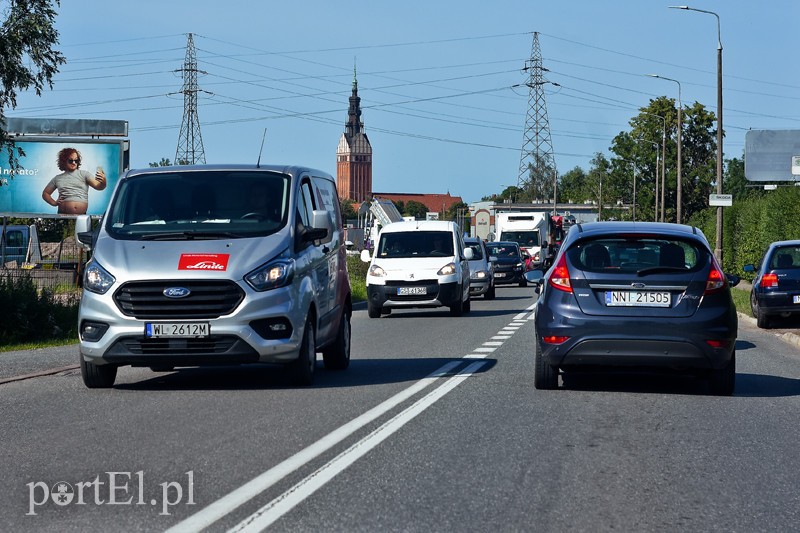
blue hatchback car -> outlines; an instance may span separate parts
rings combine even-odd
[[[800,240],[775,241],[770,245],[757,266],[750,264],[744,266],[744,271],[757,273],[752,285],[750,297],[751,310],[757,321],[758,327],[767,329],[772,326],[776,317],[786,318],[800,313]]]
[[[736,312],[730,293],[730,285],[738,283],[738,277],[724,274],[701,231],[691,226],[650,222],[598,222],[576,225],[570,229],[551,268],[544,274],[528,272],[528,281],[536,281],[539,296],[535,309],[534,384],[537,389],[556,389],[561,372],[574,370],[591,371],[605,366],[638,370],[662,369],[703,375],[708,378],[711,392],[718,395],[732,395],[735,383],[735,346],[738,324]]]

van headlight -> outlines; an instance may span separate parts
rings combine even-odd
[[[86,290],[99,294],[105,294],[116,281],[114,277],[98,264],[92,261],[86,268],[84,275],[84,280],[83,285]]]
[[[441,268],[437,273],[437,275],[445,276],[452,275],[456,273],[456,264],[451,262]]]
[[[245,281],[254,289],[259,292],[273,289],[285,286],[289,284],[293,278],[295,266],[294,261],[289,259],[281,259],[268,263],[245,276]]]
[[[375,264],[376,265],[372,265],[369,269],[368,275],[375,277],[384,277],[387,275],[386,274],[385,270],[381,267],[379,265]]]

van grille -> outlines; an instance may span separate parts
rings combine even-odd
[[[156,281],[137,281],[123,284],[114,295],[114,301],[123,314],[140,319],[182,319],[213,318],[232,313],[244,298],[244,293],[240,287],[231,281],[160,280]],[[162,294],[164,290],[172,287],[181,287],[189,290],[191,294],[182,298],[169,298]]]

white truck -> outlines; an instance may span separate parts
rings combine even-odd
[[[42,255],[36,225],[2,225],[2,237],[0,240],[0,265],[10,268],[18,268],[24,265],[38,263],[42,263]]]
[[[549,246],[551,242],[552,222],[549,212],[540,211],[536,212],[500,212],[495,214],[495,241],[508,241],[518,243],[521,249],[528,253],[533,258],[533,268],[548,268],[550,260]]]

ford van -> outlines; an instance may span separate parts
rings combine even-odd
[[[129,171],[119,180],[105,214],[92,232],[89,216],[79,216],[75,223],[78,240],[93,253],[83,275],[83,294],[79,311],[80,366],[85,386],[92,388],[113,386],[119,365],[141,366],[163,371],[185,366],[236,365],[252,363],[277,363],[289,367],[295,384],[312,384],[317,362],[317,351],[321,351],[325,369],[344,369],[349,365],[351,300],[340,211],[334,179],[322,171],[296,166],[202,166],[163,167]]]

